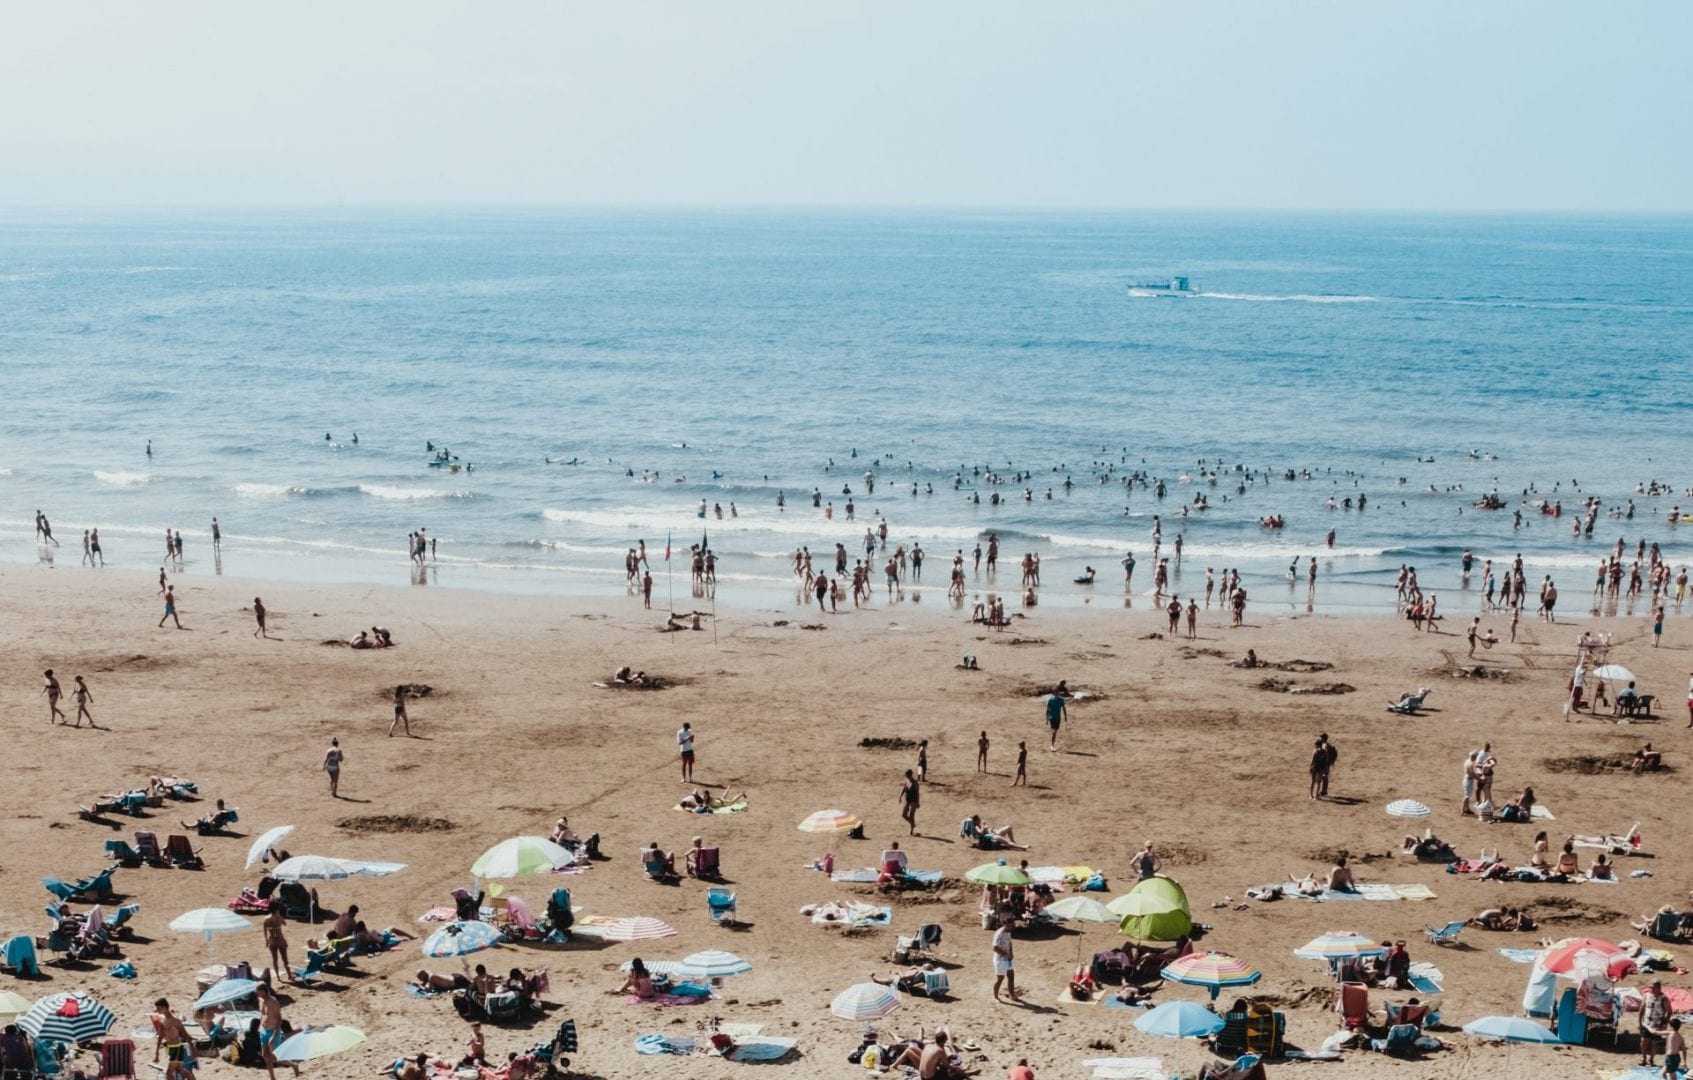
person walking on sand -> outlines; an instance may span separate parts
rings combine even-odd
[[[1064,697],[1055,691],[1048,699],[1046,706],[1046,717],[1050,732],[1049,751],[1056,751],[1056,739],[1062,723],[1067,717],[1067,704]]]
[[[904,774],[905,778],[900,790],[901,816],[908,825],[910,835],[916,835],[916,817],[920,802],[920,785],[913,771],[909,769]]]
[[[91,727],[97,727],[87,706],[92,702],[92,694],[86,685],[83,676],[77,674],[74,678],[75,687],[72,693],[77,706],[76,722],[74,726],[80,728],[84,717],[87,718]]]
[[[393,697],[393,718],[387,733],[388,737],[392,737],[396,727],[403,724],[405,736],[410,737],[409,722],[406,699],[407,695],[407,688],[404,684],[395,686]]]
[[[211,538],[214,551],[221,551],[221,530],[218,518],[214,516],[211,522]]]
[[[163,1073],[165,1080],[188,1080],[190,1075],[185,1066],[189,1043],[189,1036],[181,1019],[172,1012],[166,998],[160,997],[153,1002],[158,1012],[152,1018],[156,1036],[153,1060],[156,1065],[161,1047],[167,1052],[167,1063]]]
[[[266,623],[266,609],[259,597],[255,597],[253,603],[253,611],[257,625],[254,632],[255,637],[269,638]]]
[[[1012,932],[1012,920],[1008,917],[1001,918],[992,940],[992,953],[995,976],[993,996],[996,1002],[1005,1000],[1001,997],[1001,985],[1005,986],[1012,1000],[1016,1000],[1019,996],[1015,983]]]
[[[1665,608],[1661,604],[1654,610],[1653,621],[1653,648],[1659,648],[1661,641],[1665,612]]]
[[[1027,786],[1027,775],[1026,771],[1027,761],[1027,753],[1026,742],[1019,741],[1014,777],[1011,786]],[[1689,727],[1693,727],[1693,723],[1690,723]]]
[[[990,742],[987,732],[983,729],[980,733],[978,740],[976,764],[976,771],[980,773],[987,772],[987,761]]]
[[[338,798],[338,788],[341,770],[344,759],[344,752],[339,745],[338,738],[332,738],[330,746],[326,752],[321,766],[328,775],[330,793],[332,798]]]
[[[1314,741],[1310,767],[1310,783],[1309,798],[1314,801],[1321,799],[1327,785],[1329,765],[1328,749],[1324,739],[1320,738]]]
[[[165,611],[157,625],[162,628],[166,619],[170,619],[174,622],[177,629],[183,629],[176,611],[174,591],[172,587],[166,586],[164,594]]]
[[[652,605],[652,594],[653,582],[650,570],[643,572],[641,585],[644,604],[645,609],[651,610]]]
[[[169,587],[168,580],[165,567],[161,565],[159,573],[159,590],[157,595],[163,596]]]
[[[265,944],[268,951],[270,966],[273,971],[280,971],[288,981],[293,982],[294,978],[287,955],[288,942],[285,935],[286,915],[282,906],[274,906],[262,923],[262,930]]]
[[[919,740],[916,768],[917,779],[921,782],[927,782],[928,754],[928,739]]]
[[[682,779],[683,783],[691,783],[693,779],[695,756],[695,736],[691,728],[691,722],[684,722],[680,729],[676,732],[676,741],[679,749]]]
[[[50,710],[49,723],[63,722],[66,716],[59,707],[62,691],[61,685],[56,678],[52,669],[46,669],[44,673],[44,682],[42,694],[48,698]],[[1693,681],[1690,681],[1690,688],[1689,699],[1690,711],[1693,711]],[[1688,725],[1693,728],[1693,721]]]
[[[1196,637],[1196,625],[1199,609],[1196,599],[1190,598],[1185,611],[1186,617],[1187,637],[1191,640]]]
[[[93,528],[90,535],[90,566],[96,565],[103,567],[104,561],[98,528]]]

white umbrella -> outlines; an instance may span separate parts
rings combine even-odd
[[[646,940],[653,940],[674,935],[678,932],[664,921],[650,917],[631,917],[618,919],[603,925],[600,936],[607,940],[628,942]]]
[[[472,867],[472,874],[479,878],[507,878],[548,872],[574,863],[575,855],[561,846],[539,836],[517,836],[496,844],[476,860]]]
[[[849,1020],[860,1021],[882,1017],[900,1006],[899,995],[890,987],[872,982],[854,984],[840,993],[833,1001],[830,1008],[834,1015]]]
[[[244,868],[250,868],[259,861],[266,859],[274,846],[295,829],[291,824],[271,828],[258,837],[249,848]]]
[[[1618,664],[1606,664],[1595,667],[1590,673],[1592,677],[1610,682],[1627,684],[1626,683],[1636,681],[1635,675],[1627,668]]]
[[[284,881],[327,880],[344,880],[352,875],[342,860],[314,855],[292,856],[276,866],[270,874],[277,879]],[[315,895],[312,900],[309,919],[315,923]]]
[[[232,932],[251,928],[252,922],[227,908],[202,908],[189,911],[172,920],[169,924],[170,929],[177,932],[203,934],[208,945],[208,958],[211,954],[213,936],[219,933]]]
[[[408,864],[402,863],[356,860],[339,860],[350,875],[378,877],[391,875],[405,869]]]
[[[347,1050],[365,1041],[366,1035],[358,1029],[343,1025],[335,1025],[321,1029],[307,1029],[300,1031],[283,1041],[274,1052],[275,1060],[294,1062],[305,1061]]]
[[[1410,799],[1402,799],[1389,803],[1385,808],[1385,812],[1390,816],[1410,818],[1430,816],[1431,812],[1430,808],[1423,803]]]
[[[750,963],[734,954],[723,950],[707,950],[689,955],[678,966],[677,971],[686,977],[699,978],[720,978],[745,973],[753,969]]]

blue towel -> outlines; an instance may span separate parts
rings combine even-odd
[[[649,1055],[672,1054],[687,1055],[692,1053],[694,1046],[694,1040],[688,1037],[670,1038],[657,1034],[646,1034],[638,1037],[635,1041],[635,1049],[638,1054]]]
[[[115,977],[123,979],[133,979],[137,977],[136,971],[131,963],[126,961],[115,964],[110,968],[108,973],[111,977]]]
[[[1517,963],[1528,963],[1532,964],[1537,954],[1535,950],[1527,949],[1498,948],[1498,953]]]
[[[40,973],[33,939],[27,935],[18,935],[8,940],[5,944],[3,954],[6,966],[13,969],[20,976],[37,977]]]
[[[753,1037],[745,1041],[740,1042],[725,1056],[731,1060],[741,1062],[766,1062],[779,1060],[794,1050],[797,1041],[787,1038]]]
[[[1424,994],[1438,994],[1443,992],[1443,986],[1426,976],[1411,976],[1410,981],[1415,989]]]
[[[1103,1007],[1124,1009],[1133,1008],[1150,1008],[1150,1003],[1139,1003],[1133,1004],[1121,1001],[1111,994],[1107,994],[1101,998],[1100,1003]]]

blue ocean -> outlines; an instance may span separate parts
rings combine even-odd
[[[575,594],[624,593],[624,551],[644,539],[664,591],[661,550],[707,541],[719,557],[719,603],[784,607],[797,601],[791,553],[806,545],[824,566],[839,542],[861,557],[865,530],[886,520],[890,547],[920,543],[930,558],[922,591],[943,603],[950,555],[998,536],[1005,561],[1041,554],[1044,604],[1148,604],[1155,514],[1180,594],[1201,586],[1206,567],[1239,570],[1257,608],[1388,611],[1401,563],[1463,611],[1459,552],[1505,561],[1521,551],[1533,578],[1552,573],[1573,602],[1619,537],[1660,543],[1677,568],[1686,557],[1670,508],[1693,510],[1686,437],[1693,410],[1693,220],[947,211],[349,211],[27,214],[0,217],[0,361],[7,401],[0,425],[0,559],[76,569],[82,529],[99,528],[108,567],[157,568],[167,527],[183,532],[186,574]],[[407,534],[423,527],[439,546],[421,570],[407,559]],[[1291,561],[1320,560],[1316,593],[1286,579]],[[1603,500],[1592,536],[1571,535],[1580,502]],[[31,521],[45,512],[62,547],[38,545]],[[1125,552],[1139,561],[1131,590],[1122,585]],[[220,555],[209,544],[214,514],[225,536]],[[1474,506],[1496,489],[1505,509]],[[971,574],[972,595],[999,584]],[[1183,276],[1187,290],[1147,288]]]

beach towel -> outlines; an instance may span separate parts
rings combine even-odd
[[[1376,901],[1396,901],[1400,899],[1394,886],[1381,883],[1362,883],[1357,885],[1357,891],[1365,900]]]
[[[127,980],[134,979],[138,976],[132,963],[125,961],[113,965],[108,972],[109,976]]]
[[[1090,1058],[1081,1062],[1083,1067],[1093,1069],[1094,1080],[1164,1080],[1168,1075],[1158,1057],[1117,1058]]]
[[[450,906],[439,906],[430,909],[417,918],[419,922],[451,922],[457,920],[457,913],[455,908]]]
[[[450,992],[447,991],[425,988],[413,983],[407,983],[406,992],[414,998],[429,999],[441,996]]]
[[[1498,948],[1497,952],[1513,962],[1527,964],[1533,964],[1537,954],[1536,950],[1528,949]]]
[[[1111,991],[1103,989],[1087,999],[1076,999],[1069,988],[1065,987],[1059,994],[1056,999],[1059,1004],[1070,1004],[1082,1006],[1097,1005],[1103,996],[1107,996]]]
[[[694,1053],[695,1041],[692,1037],[680,1036],[667,1037],[659,1034],[646,1034],[638,1037],[635,1041],[636,1053],[644,1055],[658,1055],[665,1054],[688,1055]]]
[[[855,902],[843,904],[831,902],[815,906],[809,913],[814,925],[831,926],[865,927],[887,925],[891,923],[891,907],[883,906],[879,907]],[[806,914],[806,908],[800,912]]]
[[[760,1036],[743,1041],[737,1041],[736,1046],[723,1056],[730,1060],[740,1062],[773,1062],[785,1057],[795,1050],[797,1043],[796,1039]]]
[[[1081,865],[1045,866],[1028,868],[1027,873],[1032,882],[1050,884],[1079,884],[1088,881],[1094,874],[1094,869]]]
[[[679,803],[674,806],[675,810],[691,814],[701,814],[709,812],[715,814],[732,814],[747,811],[749,801],[745,798],[739,798],[727,803],[712,798],[707,808],[685,806]]]
[[[1107,990],[1102,992],[1100,1003],[1105,1008],[1127,1009],[1136,1008],[1151,1008],[1151,1002],[1128,1003],[1117,999],[1115,993]]]
[[[1541,803],[1536,803],[1531,808],[1530,817],[1535,820],[1556,821],[1555,817],[1546,805]]]
[[[1604,885],[1620,885],[1620,880],[1616,878],[1596,878],[1583,876],[1585,883]]]
[[[650,1005],[662,1007],[669,1007],[701,1004],[710,999],[708,995],[704,996],[676,993],[657,994],[650,998],[644,998],[634,995],[627,995],[625,1004],[636,1005]]]
[[[760,1034],[763,1025],[758,1023],[736,1022],[718,1022],[717,1031],[734,1039],[749,1039]]]
[[[1393,885],[1394,891],[1401,900],[1419,900],[1436,899],[1436,894],[1427,886],[1420,883]]]
[[[1308,1061],[1337,1061],[1342,1060],[1342,1056],[1339,1052],[1324,1050],[1310,1051],[1306,1050],[1289,1048],[1285,1049],[1282,1056],[1289,1060]]]
[[[1320,902],[1335,901],[1360,901],[1366,899],[1363,893],[1356,891],[1332,890],[1324,890],[1316,894],[1308,895],[1292,890],[1290,885],[1289,889],[1284,890],[1283,895]]]

